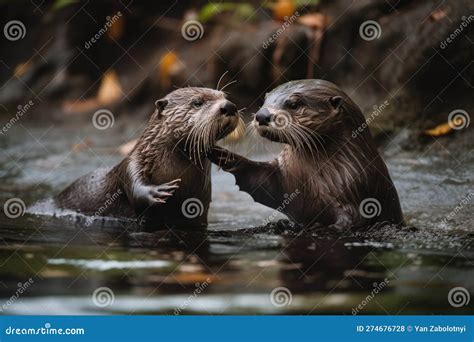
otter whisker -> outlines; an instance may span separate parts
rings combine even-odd
[[[219,79],[216,87],[216,90],[219,90],[219,87],[220,83],[223,78],[228,72],[228,70],[224,72]]]
[[[233,83],[237,83],[237,80],[232,80],[234,81],[231,81],[225,85],[219,90],[222,91],[227,87],[230,85],[235,84]]]

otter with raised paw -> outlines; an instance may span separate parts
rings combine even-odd
[[[368,129],[358,129],[365,124],[364,116],[358,106],[340,89],[332,83],[322,80],[309,79],[289,82],[282,85],[267,94],[264,104],[256,114],[253,125],[259,135],[272,141],[286,144],[277,159],[270,162],[255,162],[221,148],[216,147],[209,156],[212,161],[233,174],[240,189],[250,194],[257,202],[281,211],[295,221],[303,224],[308,227],[327,226],[338,228],[363,227],[378,222],[386,222],[401,224],[403,220],[398,195],[385,164],[377,150]]]
[[[156,102],[156,110],[152,115],[144,131],[134,148],[123,161],[114,167],[99,169],[78,179],[56,197],[56,201],[59,207],[75,210],[86,215],[97,215],[99,208],[104,209],[99,212],[101,216],[136,217],[141,224],[178,224],[183,223],[187,226],[201,226],[207,224],[207,214],[211,197],[211,164],[205,154],[213,147],[217,140],[223,138],[235,129],[240,119],[236,106],[228,100],[223,92],[206,88],[189,87],[175,90],[162,99]]]

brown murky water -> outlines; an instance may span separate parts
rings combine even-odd
[[[472,175],[474,157],[468,143],[473,139],[468,132],[455,141],[430,141],[426,147],[412,151],[401,150],[401,144],[406,144],[408,132],[402,132],[384,147],[387,164],[398,189],[407,221],[412,228],[402,229],[387,227],[372,231],[340,235],[323,231],[311,234],[275,227],[259,228],[274,211],[253,202],[247,194],[239,192],[230,174],[213,169],[213,196],[208,229],[203,231],[169,230],[154,232],[140,232],[133,223],[111,222],[84,227],[73,218],[42,216],[27,214],[13,220],[0,213],[0,309],[9,314],[212,314],[293,313],[330,314],[334,313],[387,314],[465,314],[472,311],[472,302],[457,308],[450,305],[448,292],[455,287],[463,287],[472,293],[474,289],[473,201],[469,200],[456,211],[456,206],[474,190]],[[18,124],[0,138],[0,202],[19,197],[28,206],[57,192],[74,179],[95,168],[116,163],[121,157],[114,152],[115,147],[136,135],[137,126],[125,121],[117,121],[112,129],[98,131],[89,124],[64,126],[49,126]],[[247,141],[235,147],[255,159],[270,159],[280,147],[260,141]],[[444,223],[443,218],[453,212],[452,217]]]

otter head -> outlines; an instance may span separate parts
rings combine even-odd
[[[178,89],[170,93],[162,99],[156,101],[156,110],[154,116],[157,120],[161,122],[161,129],[160,136],[165,136],[172,140],[174,146],[182,144],[183,148],[194,155],[204,153],[212,148],[216,141],[223,138],[233,131],[239,122],[240,118],[236,105],[228,100],[223,92],[207,88],[192,87]]]
[[[340,136],[344,136],[346,129],[352,130],[353,126],[357,127],[357,122],[362,123],[363,117],[359,109],[342,90],[330,82],[319,80],[310,79],[288,82],[276,88],[266,95],[264,104],[255,116],[254,125],[260,135],[270,140],[288,144],[299,150],[316,149],[318,144],[325,144],[335,140]]]

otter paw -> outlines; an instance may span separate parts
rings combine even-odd
[[[175,179],[173,181],[159,185],[155,186],[153,185],[147,186],[147,193],[148,201],[150,205],[166,203],[166,201],[169,197],[173,196],[175,190],[179,188],[179,184],[182,179]]]
[[[208,155],[208,158],[215,164],[222,168],[223,170],[231,172],[235,170],[242,158],[236,154],[233,153],[225,149],[219,147],[215,147]]]

